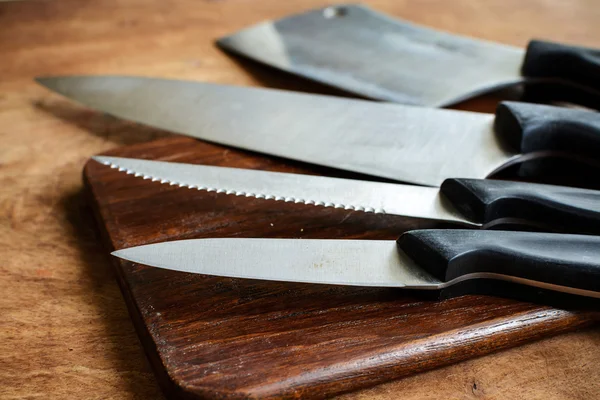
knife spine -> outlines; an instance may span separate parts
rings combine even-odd
[[[134,171],[111,162],[98,160],[100,163],[127,174],[142,178],[144,180],[150,180],[153,182],[157,182],[171,186],[176,186],[189,189],[195,189],[199,191],[214,192],[218,194],[234,195],[240,197],[256,198],[256,199],[280,201],[290,203],[320,206],[328,208],[344,209],[350,211],[355,211],[378,214],[387,214],[383,208],[378,208],[352,205],[338,204],[330,202],[311,200],[306,200],[301,198],[251,193],[229,189],[193,185],[160,178]]]

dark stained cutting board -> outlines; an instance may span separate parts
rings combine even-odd
[[[482,296],[467,296],[444,301],[427,300],[412,292],[395,289],[377,289],[277,283],[211,277],[160,270],[113,259],[122,291],[147,354],[166,393],[174,398],[241,398],[254,397],[321,398],[365,387],[588,325],[599,319],[599,313],[570,311],[511,300]],[[108,250],[168,240],[210,237],[351,238],[392,240],[408,229],[444,226],[419,220],[215,194],[164,185],[127,175],[90,160],[83,173],[86,187]],[[172,137],[144,144],[120,148],[107,154],[120,156],[302,173],[319,173],[342,176],[340,172],[294,164],[181,137]]]

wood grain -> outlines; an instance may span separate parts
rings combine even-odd
[[[600,312],[565,310],[486,296],[465,296],[447,301],[423,300],[410,291],[266,282],[194,275],[157,269],[114,260],[129,308],[165,392],[174,397],[199,398],[322,398],[362,388],[554,334],[589,325],[599,319]],[[140,179],[90,160],[85,169],[85,177],[99,222],[106,235],[110,250],[157,242],[204,237],[253,237],[395,239],[405,230],[444,225],[415,219],[261,200],[182,188]],[[186,138],[172,138],[116,149],[110,155],[300,173],[333,172],[274,159]]]
[[[142,399],[162,397],[132,326],[82,193],[81,171],[89,156],[118,146],[146,142],[169,134],[120,121],[82,108],[44,90],[33,83],[33,77],[42,75],[114,73],[192,79],[247,85],[262,85],[317,92],[324,89],[233,60],[212,46],[213,39],[259,21],[325,5],[324,1],[235,0],[213,1],[63,0],[52,2],[8,2],[0,5],[0,246],[3,255],[0,267],[1,316],[0,321],[0,398],[63,398]],[[344,396],[353,399],[483,398],[488,399],[554,398],[587,399],[600,397],[599,343],[600,331],[596,328],[548,339],[403,379]],[[596,0],[559,1],[555,0],[489,0],[485,2],[429,0],[379,0],[366,2],[377,10],[438,28],[524,47],[530,38],[538,37],[598,47],[600,8]],[[494,101],[484,104],[478,101],[461,106],[468,109],[491,110]]]

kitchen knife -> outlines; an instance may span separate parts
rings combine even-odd
[[[596,162],[600,149],[600,114],[595,112],[513,102],[500,103],[495,116],[489,114],[398,105],[282,91],[150,78],[101,76],[41,78],[37,81],[55,91],[95,109],[123,118],[209,141],[301,161],[417,184],[439,186],[445,178],[483,178],[519,160],[520,152],[532,157],[549,153],[574,155]]]
[[[436,107],[447,106],[484,93],[520,83],[560,82],[564,86],[574,86],[576,97],[563,98],[566,93],[558,84],[552,100],[568,100],[590,105],[588,98],[597,105],[600,98],[600,50],[535,40],[531,41],[526,51],[519,48],[438,31],[387,16],[360,5],[338,5],[259,24],[218,40],[217,44],[223,49],[289,72],[370,98],[407,104]]]
[[[334,207],[360,211],[374,212],[452,222],[461,226],[482,227],[487,228],[501,223],[576,233],[600,233],[600,191],[557,186],[505,181],[462,179],[446,179],[440,189],[435,188],[304,175],[135,159],[100,156],[95,156],[96,161],[136,176],[172,185],[241,196]]]
[[[507,282],[533,287],[537,291],[542,289],[595,298],[600,298],[600,236],[521,232],[457,230],[418,230],[405,233],[396,241],[355,240],[265,239],[195,239],[158,243],[123,249],[113,252],[115,256],[136,263],[177,271],[226,277],[323,284],[385,287],[428,290],[445,290],[461,282],[472,281],[471,285],[458,292],[449,290],[443,297],[464,294],[464,290],[481,294],[483,286],[493,287],[493,282]],[[510,297],[517,293],[504,287],[497,295]]]

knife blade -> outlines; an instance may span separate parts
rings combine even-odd
[[[374,212],[451,222],[463,226],[487,228],[496,225],[509,223],[528,227],[532,226],[553,231],[567,231],[575,233],[600,233],[600,191],[529,183],[487,180],[449,179],[444,182],[440,189],[416,186],[305,175],[146,160],[101,156],[94,156],[96,161],[132,175],[171,185],[234,195],[370,212]]]
[[[381,14],[362,5],[342,4],[286,17],[282,19],[260,23],[218,40],[217,44],[223,49],[276,68],[369,98],[422,106],[439,107],[451,105],[483,93],[525,82],[559,81],[564,85],[574,86],[582,93],[573,99],[581,103],[586,101],[587,92],[600,99],[600,51],[591,49],[535,40],[531,41],[526,51],[519,48],[439,31]],[[558,86],[552,100],[565,100]]]
[[[276,281],[359,286],[392,287],[427,290],[443,290],[464,281],[475,280],[479,287],[473,292],[478,293],[485,281],[503,281],[543,289],[600,299],[600,237],[581,235],[566,235],[546,233],[460,230],[419,230],[406,232],[397,241],[281,239],[243,239],[235,238],[182,240],[145,245],[118,250],[112,254],[122,259],[149,266],[190,273],[227,277]],[[497,294],[508,297],[515,293],[505,290]]]
[[[481,113],[431,109],[282,91],[150,78],[101,76],[97,77],[58,77],[37,79],[42,85],[90,107],[123,118],[213,142],[291,159],[422,185],[439,186],[445,178],[484,178],[496,171],[518,161],[521,152],[530,157],[559,153],[595,160],[600,152],[600,114],[588,111],[510,102],[500,104],[495,116]]]

